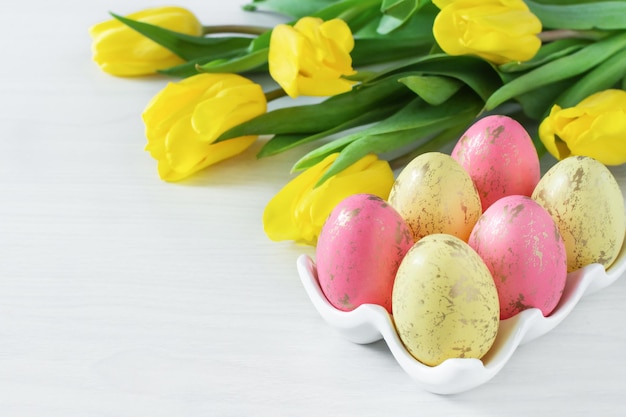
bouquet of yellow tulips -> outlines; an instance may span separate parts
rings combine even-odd
[[[255,0],[245,10],[271,10],[285,16],[285,22],[272,28],[229,26],[204,27],[191,11],[178,7],[161,7],[120,17],[92,26],[93,58],[104,71],[119,76],[137,76],[158,73],[176,77],[146,105],[143,115],[147,139],[146,149],[158,162],[158,173],[165,181],[179,181],[215,163],[243,152],[262,135],[268,137],[258,156],[265,158],[316,140],[321,144],[295,161],[293,171],[302,172],[269,202],[264,213],[265,231],[271,239],[314,244],[325,219],[336,204],[349,195],[361,192],[387,198],[394,180],[392,168],[425,151],[441,149],[464,132],[478,118],[489,112],[507,113],[527,127],[540,154],[546,150],[558,160],[571,155],[586,155],[611,165],[626,163],[626,1],[536,0]],[[267,102],[278,98],[295,99],[300,96],[319,96],[321,101],[311,104],[295,103],[267,112]],[[275,86],[265,91],[246,74],[265,73]]]

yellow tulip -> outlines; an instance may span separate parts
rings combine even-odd
[[[339,173],[331,177],[318,187],[314,188],[317,182],[335,160],[339,154],[335,153],[328,156],[324,160],[300,174],[285,186],[266,206],[263,217],[264,230],[269,238],[274,241],[291,240],[310,245],[315,245],[323,225],[333,208],[345,198],[351,195],[361,193],[367,193],[376,195],[383,199],[387,199],[394,181],[394,175],[388,163],[378,159],[376,155],[371,154],[364,157]]]
[[[512,61],[526,61],[534,57],[542,44],[538,36],[542,29],[541,22],[528,8],[522,0],[441,0],[433,2],[442,9],[436,17],[433,26],[433,34],[440,47],[449,55],[476,55],[495,64],[501,64]]]
[[[181,64],[185,61],[170,51],[115,19],[93,25],[89,30],[93,41],[92,46],[93,59],[103,71],[118,76],[133,76],[153,74],[158,70]],[[198,36],[202,35],[202,25],[190,11],[179,7],[160,7],[143,10],[126,16],[131,19],[151,24],[174,31],[190,35]]]
[[[185,79],[176,83],[171,82],[152,99],[142,114],[145,125],[148,142],[146,149],[158,162],[158,173],[164,181],[178,181],[208,166],[241,153],[255,141],[258,136],[245,136],[216,143],[212,143],[226,130],[266,112],[267,104],[262,88],[257,84],[243,77],[233,74],[215,74],[203,73]]]
[[[273,29],[270,41],[268,63],[270,75],[285,91],[290,97],[294,98],[300,95],[311,96],[329,96],[349,91],[354,83],[341,77],[354,74],[350,53],[354,46],[354,40],[350,29],[344,21],[339,19],[334,19],[324,22],[321,18],[303,17],[293,27],[285,24],[278,25]]]
[[[626,163],[626,90],[608,89],[591,95],[580,102],[576,106],[564,109],[557,105],[553,106],[549,116],[541,122],[539,129],[539,135],[541,140],[552,155],[559,160],[571,156],[586,156],[591,157],[607,165],[617,165]]]

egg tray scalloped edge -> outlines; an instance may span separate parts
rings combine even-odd
[[[384,339],[397,362],[420,386],[431,392],[441,394],[452,394],[469,390],[485,383],[495,376],[509,360],[519,345],[526,343],[549,332],[565,319],[584,296],[600,290],[614,283],[626,271],[626,245],[622,245],[621,253],[607,272],[600,264],[593,264],[568,274],[565,288],[559,303],[555,309],[548,317],[544,317],[539,309],[535,308],[526,310],[508,319],[500,321],[497,337],[489,352],[481,359],[456,358],[447,360],[436,366],[428,366],[418,361],[406,350],[395,329],[392,316],[382,306],[373,304],[364,304],[351,311],[346,312],[337,309],[328,302],[319,285],[313,260],[307,255],[300,255],[297,261],[297,267],[303,285],[315,308],[325,321],[347,339],[357,344],[367,344]]]

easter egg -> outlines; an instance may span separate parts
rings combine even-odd
[[[558,162],[545,173],[531,197],[547,210],[557,225],[565,243],[567,257],[568,273],[592,263],[598,263],[608,269],[620,253],[625,235],[625,223],[624,200],[619,184],[607,167],[593,158],[581,156],[572,156]]]
[[[468,172],[476,187],[481,201],[483,213],[492,204],[499,199],[508,195],[521,195],[530,196],[540,179],[540,163],[535,147],[528,133],[520,123],[510,117],[502,115],[491,115],[483,118],[474,123],[462,136],[456,144],[451,155]]]
[[[567,274],[567,262],[564,242],[555,223],[549,213],[541,206],[529,197],[523,196],[507,196],[495,202],[482,215],[471,234],[468,243],[481,257],[491,272],[498,292],[501,320],[509,318],[528,308],[539,308],[544,316],[548,316],[558,304],[565,286]]]
[[[387,202],[376,196],[368,194],[356,194],[341,201],[333,210],[321,230],[316,249],[316,263],[318,280],[322,291],[332,306],[343,311],[350,311],[363,304],[379,304],[391,312],[391,295],[396,272],[403,257],[413,243],[410,231],[403,218]]]
[[[433,234],[425,237],[415,243],[405,256],[398,270],[393,288],[392,308],[394,321],[399,337],[409,353],[419,361],[427,365],[435,366],[450,358],[482,358],[495,341],[499,324],[499,305],[497,291],[489,270],[477,253],[465,242],[451,235],[443,234]]]
[[[413,159],[400,173],[395,181],[389,196],[389,202],[400,214],[406,221],[411,230],[415,241],[429,234],[444,233],[453,235],[467,241],[474,225],[482,213],[480,199],[473,183],[468,173],[451,156],[437,152],[429,152],[420,155]]]

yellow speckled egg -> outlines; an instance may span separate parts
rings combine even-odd
[[[592,263],[600,263],[607,269],[618,256],[625,237],[625,223],[624,200],[621,190],[616,180],[606,166],[594,159],[582,156],[572,156],[557,163],[543,176],[531,197],[548,211],[557,225],[565,243],[567,257],[568,273]]]
[[[392,308],[394,320],[399,337],[411,355],[426,365],[435,366],[450,358],[480,358],[485,355],[494,343],[498,330],[500,313],[497,289],[487,266],[472,248],[462,240],[448,234],[434,234],[425,237],[414,244],[405,256],[397,272],[392,292]]]
[[[395,208],[406,221],[412,232],[415,241],[429,234],[444,233],[453,235],[467,241],[474,225],[482,213],[481,200],[470,176],[457,161],[450,156],[439,152],[429,152],[420,155],[413,159],[401,172],[394,183],[389,198],[390,205]]]

